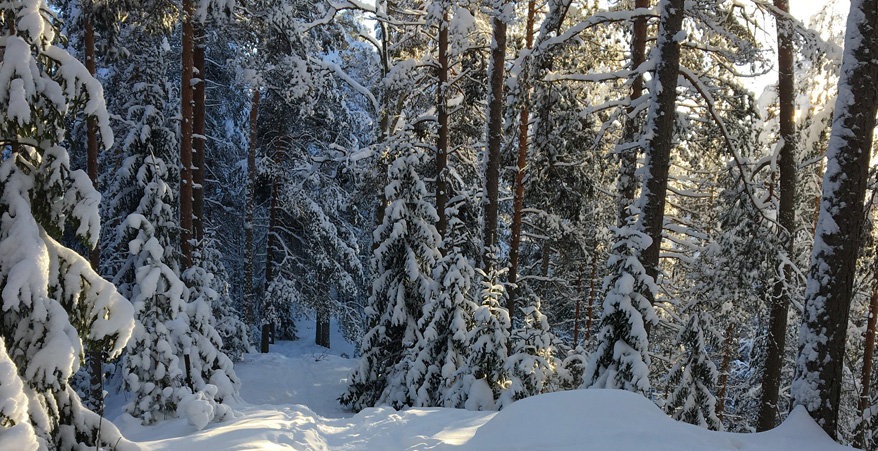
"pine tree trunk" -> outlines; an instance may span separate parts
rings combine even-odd
[[[205,56],[205,38],[202,24],[195,24],[194,29],[195,44],[193,58],[194,70],[197,74],[198,82],[193,88],[194,103],[193,120],[193,220],[193,233],[195,241],[199,247],[204,235],[204,187],[206,147],[205,122],[206,87]]]
[[[449,130],[449,120],[446,95],[449,69],[448,52],[448,15],[446,10],[439,25],[438,42],[438,59],[439,65],[437,95],[438,125],[436,165],[436,208],[438,216],[438,221],[436,227],[440,237],[444,239],[447,227],[446,209],[447,197],[446,167],[448,156]],[[445,251],[444,243],[440,248]]]
[[[868,313],[867,326],[865,336],[863,363],[861,374],[861,391],[858,402],[858,414],[861,419],[869,406],[870,398],[871,376],[875,345],[876,323],[876,319],[878,319],[878,254],[873,258],[873,282],[872,291]],[[861,428],[854,438],[853,446],[857,448],[864,448],[866,444],[865,435],[865,429]]]
[[[245,234],[244,288],[245,306],[245,322],[250,326],[254,325],[256,321],[254,309],[255,305],[254,278],[254,228],[256,161],[257,131],[257,123],[260,94],[257,86],[253,93],[251,102],[250,119],[250,138],[247,161],[247,169],[248,175],[247,190]]]
[[[182,66],[181,89],[181,131],[180,154],[181,163],[180,182],[180,226],[181,270],[185,270],[192,266],[193,210],[192,142],[193,126],[193,90],[191,86],[193,75],[193,55],[194,51],[193,10],[192,0],[183,0],[182,21]]]
[[[520,87],[520,95],[523,99],[520,120],[518,143],[517,166],[514,189],[513,210],[513,219],[511,231],[511,241],[509,254],[510,258],[510,266],[508,280],[511,287],[508,293],[507,306],[508,312],[514,312],[517,294],[517,281],[521,235],[525,169],[527,160],[529,117],[529,85],[525,82]],[[525,31],[525,43],[527,49],[531,49],[533,45],[535,16],[536,5],[534,0],[529,0],[528,5],[528,12]],[[578,333],[577,326],[574,333]]]
[[[872,63],[874,51],[878,46],[878,0],[853,0],[851,4],[831,135],[826,155],[826,167],[820,211],[805,296],[805,304],[795,376],[792,386],[794,405],[802,405],[831,437],[836,439],[846,334],[854,281],[860,234],[864,220],[863,209],[876,111],[878,107],[878,65]]]
[[[637,141],[640,130],[640,123],[634,116],[635,107],[629,106],[626,112],[627,116],[624,124],[622,144],[623,148],[619,150],[619,173],[617,183],[619,198],[617,206],[617,225],[621,227],[626,224],[629,213],[628,207],[633,203],[636,189],[636,179],[637,147],[633,144]],[[637,69],[645,60],[646,36],[647,28],[646,17],[637,17],[633,23],[633,36],[631,50],[631,69]],[[630,97],[632,103],[641,97],[643,92],[643,77],[637,74],[632,83]],[[651,0],[635,0],[634,8],[648,8]]]
[[[783,144],[779,153],[780,190],[779,221],[783,229],[778,231],[788,255],[792,255],[794,242],[792,233],[795,229],[795,207],[796,173],[795,153],[796,147],[795,124],[794,60],[791,30],[778,21],[778,66],[779,78],[778,85],[780,134]],[[789,293],[784,289],[785,281],[778,276],[773,288],[772,304],[770,313],[765,365],[762,381],[762,394],[756,428],[757,432],[771,429],[776,425],[777,407],[784,357],[789,299]],[[789,12],[788,0],[774,0],[775,7],[784,12]]]
[[[676,90],[679,71],[680,46],[675,37],[681,30],[684,13],[684,0],[663,0],[657,50],[658,54],[655,77],[658,89],[652,96],[655,104],[651,106],[649,128],[644,148],[646,173],[645,172],[639,206],[641,210],[640,229],[652,239],[652,243],[641,253],[641,261],[646,273],[657,282],[659,270],[659,259],[663,225],[665,202],[668,180],[669,161],[676,115]],[[654,303],[653,292],[645,293],[651,303]]]
[[[733,325],[730,321],[726,330],[723,359],[721,363],[719,385],[719,390],[717,395],[716,410],[715,410],[718,418],[721,422],[723,421],[726,397],[728,376],[728,371],[730,362]]]
[[[491,51],[490,78],[490,89],[488,111],[487,138],[486,191],[486,200],[484,216],[484,243],[483,266],[487,273],[494,268],[496,256],[497,244],[499,201],[499,186],[501,151],[503,135],[503,95],[506,47],[506,38],[507,24],[500,17],[505,2],[499,1],[500,6],[492,19],[493,33],[493,39]]]

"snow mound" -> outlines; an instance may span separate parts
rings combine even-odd
[[[713,431],[673,420],[647,399],[635,393],[619,390],[600,390],[595,389],[551,393],[521,400],[501,411],[477,431],[461,449],[484,450],[502,449],[509,450],[553,449],[564,450],[593,449],[670,451],[675,450],[766,450],[825,451],[848,449],[837,444],[814,422],[803,408],[796,408],[782,425],[771,431],[755,434],[741,434]]]

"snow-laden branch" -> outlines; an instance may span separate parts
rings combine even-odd
[[[371,91],[359,83],[351,77],[337,64],[330,61],[319,59],[309,56],[310,61],[332,72],[356,91],[366,97],[372,105],[376,114],[380,113],[380,107],[376,98]]]
[[[752,180],[744,164],[744,159],[732,141],[731,136],[723,120],[717,111],[715,106],[715,102],[707,87],[700,81],[697,75],[684,66],[680,66],[679,72],[700,95],[704,100],[706,104],[707,110],[710,115],[718,125],[724,142],[731,153],[741,177],[745,191],[759,213],[761,217],[785,231],[785,228],[774,219],[764,213],[763,204],[753,193],[751,188]]]

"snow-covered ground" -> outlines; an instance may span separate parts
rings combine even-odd
[[[329,350],[313,345],[313,326],[303,323],[299,326],[301,341],[276,343],[269,354],[250,354],[235,368],[244,383],[240,393],[243,401],[235,406],[235,418],[197,431],[183,419],[168,421],[146,428],[130,416],[119,415],[120,403],[108,405],[108,416],[118,415],[115,421],[127,438],[140,443],[147,450],[202,451],[272,449],[314,450],[584,450],[716,450],[827,451],[846,449],[836,444],[801,410],[794,411],[783,425],[772,431],[756,434],[720,433],[673,421],[645,398],[631,393],[613,390],[581,390],[543,395],[519,401],[501,412],[476,412],[452,409],[410,409],[399,412],[387,407],[367,409],[355,415],[339,406],[336,399],[343,392],[345,380],[355,361],[340,355],[352,355],[353,348],[337,334],[332,335],[333,349]]]

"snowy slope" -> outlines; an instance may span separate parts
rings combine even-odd
[[[183,420],[166,421],[155,426],[144,427],[131,417],[121,416],[114,421],[128,438],[138,442],[147,450],[201,451],[271,449],[315,450],[599,450],[701,450],[828,451],[846,449],[837,445],[802,411],[794,411],[783,425],[772,431],[756,434],[718,433],[673,421],[643,396],[616,390],[581,390],[543,395],[519,401],[501,412],[491,413],[449,409],[414,409],[398,412],[390,408],[367,409],[355,415],[341,408],[336,401],[354,361],[340,356],[353,350],[338,336],[331,337],[340,347],[330,351],[311,344],[314,331],[302,323],[299,328],[302,341],[278,343],[268,355],[250,354],[236,369],[244,384],[241,391],[243,402],[236,406],[236,419],[213,425],[197,432]]]

